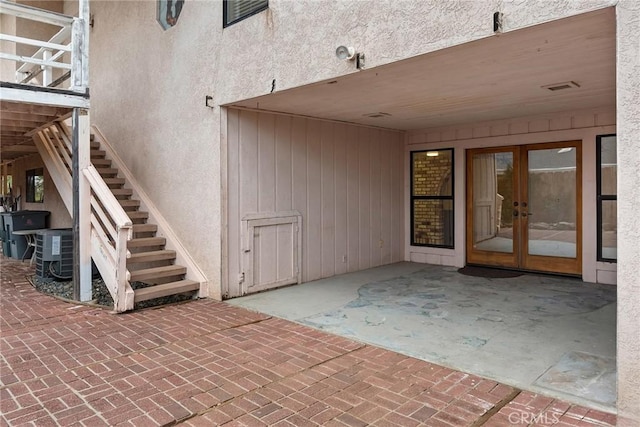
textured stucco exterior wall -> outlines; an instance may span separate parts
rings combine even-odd
[[[618,225],[620,232],[618,236],[618,319],[617,327],[618,401],[619,426],[640,426],[640,315],[640,279],[638,275],[640,268],[640,218],[637,213],[640,207],[640,63],[640,3],[635,0],[621,0],[617,8],[617,61],[618,185]]]
[[[269,93],[275,78],[277,91],[355,72],[352,65],[336,59],[334,52],[337,45],[349,44],[366,53],[368,68],[493,35],[492,15],[497,9],[505,12],[505,31],[511,30],[612,5],[613,0],[548,2],[489,1],[402,1],[396,2],[362,1],[291,1],[271,0],[268,10],[222,30],[222,2],[212,1],[187,1],[176,26],[164,32],[156,21],[156,3],[149,1],[91,1],[95,25],[91,32],[91,72],[92,120],[101,127],[147,192],[154,200],[215,286],[219,287],[221,254],[220,141],[220,105]],[[205,95],[212,95],[215,108],[204,107]]]

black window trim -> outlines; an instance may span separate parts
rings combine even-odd
[[[227,15],[227,4],[229,0],[223,0],[223,28],[226,28],[232,25],[250,17],[269,8],[269,4],[268,0],[265,5],[255,10],[248,14],[234,20],[235,21],[228,22]]]
[[[37,176],[41,176],[44,182],[44,167],[39,167],[26,170],[25,174],[26,186],[25,203],[44,203],[44,194],[42,194],[42,200],[36,200],[36,194],[35,179]]]
[[[448,249],[455,249],[455,191],[455,153],[454,148],[438,148],[436,149],[430,149],[410,151],[410,235],[410,246],[439,248]],[[452,238],[452,245],[443,245],[416,243],[415,240],[415,233],[414,212],[415,200],[451,200],[452,204],[452,213],[454,220],[451,232]],[[414,153],[422,153],[431,152],[434,151],[451,151],[451,196],[414,196]]]
[[[603,257],[602,250],[602,231],[603,233],[602,224],[602,209],[604,201],[617,201],[617,195],[602,195],[602,138],[615,137],[618,135],[614,133],[612,134],[596,135],[596,168],[597,214],[597,261],[602,262],[617,263],[617,259],[607,258]]]

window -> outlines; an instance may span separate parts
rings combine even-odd
[[[267,9],[268,7],[268,0],[223,0],[223,27],[227,27],[248,17]]]
[[[26,203],[42,203],[44,200],[44,181],[43,168],[36,169],[26,170]]]
[[[411,244],[415,246],[424,246],[448,248],[454,248],[454,214],[453,149],[438,149],[440,150],[418,151],[411,152]]]
[[[596,155],[597,157],[597,225],[598,229],[597,240],[598,251],[597,256],[599,261],[612,262],[617,262],[617,174],[616,135],[602,135],[597,137]]]

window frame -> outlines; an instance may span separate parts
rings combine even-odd
[[[27,169],[25,173],[26,189],[26,198],[25,203],[44,203],[44,169],[43,167]],[[42,194],[40,199],[38,201],[36,198],[37,193],[36,188],[36,177],[42,177]]]
[[[602,262],[617,263],[617,259],[609,258],[605,258],[602,253],[603,245],[603,202],[610,201],[617,201],[617,195],[602,194],[602,139],[610,137],[617,137],[617,134],[613,133],[613,134],[596,135],[596,200],[597,220],[596,224],[597,230],[597,261]],[[617,167],[617,155],[616,157],[616,169]]]
[[[249,13],[236,19],[232,21],[228,21],[228,15],[227,6],[231,0],[223,0],[222,5],[223,3],[223,28],[226,28],[232,25],[250,17],[263,11],[269,8],[269,1],[265,0],[265,4]]]
[[[410,227],[410,246],[450,249],[455,249],[455,161],[455,153],[454,148],[439,148],[435,149],[430,149],[410,151]],[[450,200],[452,208],[451,210],[454,221],[451,230],[451,245],[443,245],[420,243],[415,242],[415,200]],[[414,155],[422,153],[433,152],[435,151],[442,152],[449,151],[451,160],[451,196],[436,195],[418,196],[414,196]]]

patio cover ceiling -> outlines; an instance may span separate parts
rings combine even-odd
[[[235,106],[321,118],[403,130],[417,129],[493,120],[615,105],[616,95],[615,69],[616,43],[615,8],[608,8],[498,35],[325,81],[231,104]],[[554,91],[542,87],[560,82],[575,82],[579,87]],[[385,113],[390,115],[376,118],[367,117],[373,113]]]

